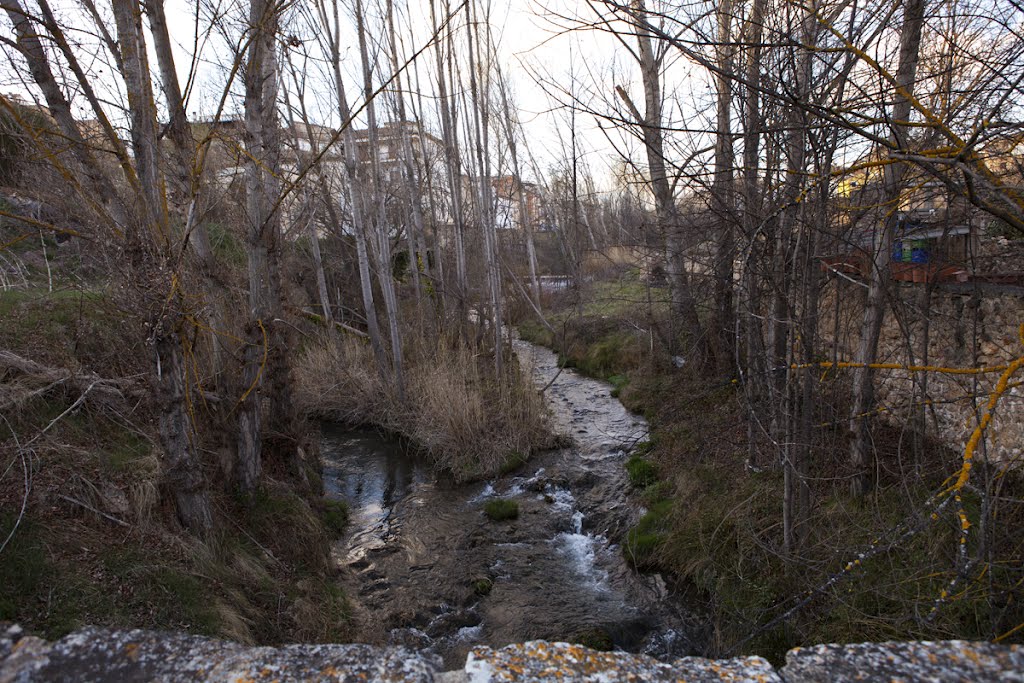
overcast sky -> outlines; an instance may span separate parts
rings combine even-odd
[[[514,104],[524,128],[528,150],[544,174],[567,157],[571,143],[570,123],[575,125],[578,162],[590,169],[601,185],[609,184],[618,153],[635,153],[639,146],[619,129],[609,141],[599,127],[598,118],[581,110],[574,113],[561,105],[577,97],[585,108],[610,114],[615,105],[614,87],[621,84],[642,102],[636,70],[627,51],[614,36],[602,31],[580,30],[572,18],[593,19],[594,15],[586,0],[492,0],[490,21],[501,65],[509,77],[515,95]],[[245,24],[247,1],[235,0],[166,0],[166,12],[183,88],[194,68],[186,106],[191,118],[210,118],[217,109],[229,72],[232,39],[237,41]],[[70,37],[85,56],[84,62],[98,84],[102,96],[112,103],[124,101],[92,22],[83,14],[78,0],[54,3],[58,14],[67,25]],[[677,59],[670,68],[665,89],[666,115],[690,125],[702,118],[701,103],[706,87],[703,72]],[[400,33],[406,33],[405,51],[408,56],[427,45],[431,36],[429,5],[418,0],[396,0]],[[358,52],[349,0],[340,0],[343,7],[343,68],[351,102],[359,99]],[[338,123],[329,98],[330,86],[315,65],[304,68],[309,93],[305,99],[311,115],[327,125]],[[428,49],[406,73],[406,89],[417,74],[423,90],[433,92],[434,53]],[[1,87],[4,91],[25,93],[29,91],[19,80],[26,72],[7,63],[3,65]],[[373,41],[383,37],[376,0],[365,0]],[[204,33],[215,5],[228,29],[218,36]],[[236,116],[240,111],[240,83],[237,79],[223,116]],[[305,51],[315,51],[316,37],[299,31]],[[430,128],[438,128],[429,100],[424,118]],[[93,117],[78,97],[79,116]],[[106,2],[100,2],[100,12],[109,20]],[[10,32],[10,25],[3,17],[4,32]],[[201,32],[197,42],[197,11]],[[460,14],[455,24],[461,24],[465,14]]]

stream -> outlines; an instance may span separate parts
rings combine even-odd
[[[624,464],[629,449],[647,436],[647,425],[610,395],[610,385],[565,369],[559,374],[555,353],[517,339],[515,349],[523,368],[531,368],[536,385],[545,386],[556,429],[573,437],[574,446],[537,455],[517,471],[483,483],[457,484],[434,475],[428,463],[405,455],[401,445],[372,431],[325,424],[321,446],[327,496],[347,501],[350,508],[350,530],[335,546],[336,561],[347,568],[348,589],[367,639],[432,651],[454,665],[476,644],[496,646],[533,639],[561,640],[602,639],[618,649],[665,658],[692,654],[687,616],[672,597],[658,574],[638,574],[625,562],[621,549],[613,543],[644,511],[631,499]],[[482,514],[485,502],[492,497],[515,498],[521,511],[517,520],[493,523]]]

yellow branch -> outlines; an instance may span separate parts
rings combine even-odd
[[[259,384],[268,356],[268,343],[267,332],[260,318],[256,322],[262,332],[263,338],[263,357],[256,375],[252,383],[239,399],[238,404],[243,403],[249,395]]]
[[[977,368],[958,368],[928,365],[903,365],[896,363],[885,363],[833,362],[829,361],[816,363],[798,364],[792,364],[789,369],[799,369],[820,368],[824,369],[861,368],[892,370],[901,370],[913,372],[931,372],[954,375],[974,375],[1004,372],[1013,365],[988,366]]]

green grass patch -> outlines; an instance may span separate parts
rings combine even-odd
[[[0,557],[0,586],[4,586],[0,593],[0,620],[18,620],[31,605],[31,601],[35,598],[41,587],[51,574],[51,566],[45,551],[39,526],[28,519],[23,519]],[[7,539],[18,517],[15,512],[0,511],[0,541]]]
[[[493,588],[493,583],[491,579],[487,578],[478,578],[473,583],[474,593],[479,596],[485,596],[490,594]]]
[[[628,376],[623,374],[616,374],[608,377],[608,381],[614,386],[610,393],[611,397],[618,397],[620,394],[622,389],[628,384],[629,380]]]
[[[634,279],[624,279],[608,282],[597,282],[593,284],[587,301],[583,307],[583,315],[625,318],[635,318],[638,312],[649,313],[656,316],[664,315],[668,312],[669,292],[666,287],[649,286],[644,282]]]
[[[638,568],[654,568],[658,566],[657,554],[664,543],[670,527],[669,518],[673,506],[671,500],[662,500],[651,506],[634,527],[627,532],[625,541],[622,546],[626,559],[634,566]]]
[[[349,509],[348,505],[345,501],[335,500],[327,500],[323,502],[323,507],[321,513],[321,518],[326,528],[336,536],[342,535],[345,531],[349,522]]]
[[[507,456],[500,468],[500,474],[507,475],[515,471],[524,465],[528,460],[528,456],[518,451],[514,451]]]
[[[627,460],[626,467],[630,483],[634,488],[645,488],[657,482],[658,478],[658,471],[654,464],[647,460],[639,456],[634,455]]]
[[[110,434],[114,438],[104,439],[104,447],[102,451],[102,462],[105,468],[111,473],[121,473],[128,472],[144,458],[151,453],[151,443],[137,433],[121,429],[120,433]]]
[[[550,330],[533,317],[529,317],[517,324],[517,329],[520,336],[523,340],[533,343],[551,347],[553,344],[553,336]]]
[[[518,502],[510,499],[494,499],[487,502],[484,506],[484,512],[487,517],[493,521],[504,521],[518,518],[519,514],[519,506]]]
[[[230,228],[219,222],[211,222],[206,225],[212,250],[216,260],[226,265],[238,268],[245,266],[247,258],[242,240],[232,232]]]
[[[60,289],[50,292],[43,288],[0,292],[0,338],[0,347],[6,348],[46,365],[87,368],[104,376],[119,376],[133,374],[140,370],[140,360],[145,363],[145,354],[142,350],[144,336],[142,328],[133,329],[131,318],[117,308],[105,292],[74,289]]]

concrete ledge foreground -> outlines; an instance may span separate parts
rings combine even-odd
[[[39,681],[152,681],[169,682],[220,681],[239,683],[307,681],[488,683],[526,681],[609,683],[621,681],[649,681],[797,683],[836,681],[1024,682],[1024,650],[1020,646],[961,641],[870,643],[851,645],[824,645],[790,650],[784,667],[777,670],[759,656],[716,660],[688,657],[664,663],[642,655],[601,652],[570,644],[533,641],[495,649],[480,646],[472,649],[462,670],[443,672],[439,658],[402,648],[361,645],[293,645],[276,648],[252,647],[186,634],[135,630],[127,631],[86,628],[52,643],[24,634],[19,626],[0,626],[0,683]]]

